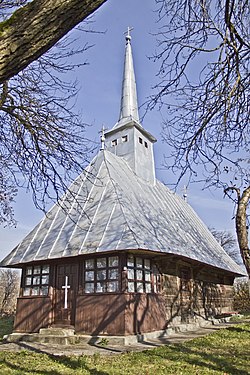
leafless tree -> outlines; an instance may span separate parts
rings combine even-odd
[[[6,315],[13,314],[15,311],[16,304],[16,300],[18,296],[20,283],[20,273],[17,271],[9,269],[1,269],[0,272],[0,314],[2,315]]]
[[[64,193],[68,185],[77,174],[82,171],[88,161],[89,153],[92,147],[85,134],[86,125],[74,110],[75,97],[78,91],[76,81],[65,81],[64,74],[86,63],[77,61],[77,55],[83,61],[82,53],[89,47],[86,43],[82,44],[75,42],[72,36],[66,36],[49,51],[20,71],[22,64],[18,69],[19,73],[8,80],[4,80],[0,86],[0,224],[10,225],[15,223],[12,203],[19,188],[23,187],[30,190],[36,207],[45,210],[48,202],[57,201],[60,195]],[[2,0],[0,4],[2,17],[15,6],[26,1]],[[19,19],[19,13],[14,13],[13,28],[17,31]],[[31,3],[45,3],[37,0],[28,4],[28,11],[37,9],[37,5],[31,8]],[[45,5],[53,7],[58,1],[52,2],[48,0]],[[21,48],[29,49],[27,45],[20,41]],[[3,38],[4,32],[0,34],[0,39]],[[18,66],[18,55],[15,62]],[[39,24],[40,20],[37,14],[37,21]],[[40,39],[43,34],[41,29]],[[9,34],[9,29],[5,32]],[[33,58],[37,57],[36,53]]]
[[[247,231],[247,208],[249,204],[249,155],[250,77],[249,73],[250,63],[250,30],[249,26],[250,18],[249,4],[248,0],[156,0],[159,14],[158,50],[153,58],[160,64],[158,76],[158,83],[155,87],[155,93],[150,99],[147,107],[152,108],[159,106],[165,117],[162,134],[164,141],[169,145],[170,155],[166,160],[166,165],[178,174],[178,182],[185,176],[191,181],[202,180],[206,186],[214,186],[222,188],[227,194],[231,191],[237,191],[237,199],[236,230],[241,253],[248,254],[243,257],[247,270],[250,274],[249,249],[246,245]],[[242,219],[238,220],[241,214]]]
[[[236,210],[235,221],[237,237],[241,255],[243,261],[248,273],[250,278],[250,252],[248,239],[249,219],[248,213],[247,209],[249,208],[250,196],[250,186],[244,189],[242,194],[240,189],[234,186],[231,186],[225,189],[225,193],[231,197],[229,193],[236,193],[235,204],[236,202]]]
[[[236,263],[238,263],[242,264],[242,260],[240,254],[236,238],[235,237],[230,231],[222,230],[217,230],[214,228],[209,228],[211,232],[215,238],[227,253],[231,258],[235,260]]]

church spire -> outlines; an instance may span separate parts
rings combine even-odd
[[[126,38],[126,47],[125,54],[124,69],[122,89],[122,95],[121,102],[120,115],[119,122],[123,119],[130,118],[138,122],[139,122],[139,117],[137,99],[136,85],[135,78],[133,62],[131,43],[131,39],[130,32],[132,29],[128,27]]]
[[[105,132],[105,149],[126,160],[129,165],[139,177],[151,183],[155,184],[155,172],[153,150],[153,143],[157,141],[150,133],[143,128],[139,121],[136,87],[131,46],[130,27],[126,34],[126,45],[124,69],[120,116],[119,120],[112,129]]]

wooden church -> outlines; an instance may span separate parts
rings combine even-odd
[[[22,275],[20,293],[17,304],[14,332],[25,333],[39,332],[40,328],[59,327],[72,327],[77,334],[126,336],[165,332],[171,327],[202,322],[232,310],[232,287],[235,277],[245,274],[243,270],[229,257],[186,201],[170,190],[156,179],[153,149],[156,138],[143,128],[139,120],[135,79],[131,47],[131,38],[128,31],[126,38],[125,58],[120,117],[114,127],[102,135],[102,148],[91,163],[74,182],[69,190],[44,218],[1,263],[1,267],[22,268]]]

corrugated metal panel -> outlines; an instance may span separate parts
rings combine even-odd
[[[89,166],[88,173],[83,172],[71,187],[74,194],[66,194],[58,204],[54,206],[40,224],[1,262],[1,266],[14,266],[35,260],[41,260],[60,258],[96,252],[132,249],[144,249],[174,254],[187,257],[237,274],[245,274],[223,250],[190,206],[181,198],[158,181],[154,184],[148,183],[138,177],[123,159],[107,151],[101,151]],[[79,201],[81,207],[79,211]]]

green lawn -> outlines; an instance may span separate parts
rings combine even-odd
[[[0,341],[2,341],[3,336],[12,332],[13,328],[13,322],[14,318],[12,317],[1,317],[0,320]]]
[[[186,375],[197,374],[245,375],[250,374],[250,323],[241,323],[216,332],[205,337],[193,340],[182,344],[170,345],[137,353],[131,353],[108,356],[95,355],[91,356],[83,356],[59,357],[27,351],[22,351],[18,353],[4,352],[0,352],[0,374],[35,374],[48,375],[71,374],[96,374],[100,375],[115,374],[130,374],[143,375],[152,374],[156,375],[165,374],[179,374]]]

